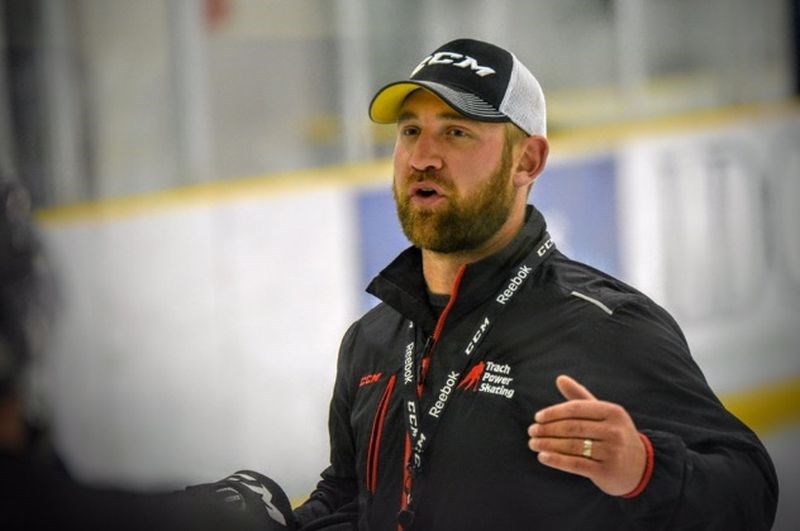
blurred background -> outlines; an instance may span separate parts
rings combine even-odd
[[[0,170],[27,185],[58,288],[57,317],[46,332],[30,380],[32,413],[52,422],[56,444],[73,472],[87,482],[151,489],[217,479],[243,467],[259,470],[275,478],[295,500],[309,493],[327,462],[327,412],[339,340],[348,325],[375,302],[362,292],[370,278],[406,244],[395,221],[390,189],[393,127],[371,125],[366,114],[372,94],[383,84],[406,76],[425,54],[452,38],[467,36],[492,41],[513,51],[537,75],[548,99],[551,162],[532,193],[562,251],[633,283],[672,312],[683,328],[697,361],[726,405],[760,434],[776,462],[782,490],[776,529],[793,529],[800,516],[800,461],[794,454],[800,443],[800,62],[799,0],[405,0],[0,0]]]

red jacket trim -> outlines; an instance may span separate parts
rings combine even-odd
[[[622,498],[631,499],[636,497],[643,493],[649,483],[653,473],[654,465],[654,451],[653,446],[650,440],[646,435],[639,433],[639,436],[645,446],[646,454],[646,466],[644,472],[640,481],[636,488],[627,494],[623,495]]]

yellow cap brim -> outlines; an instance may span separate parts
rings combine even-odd
[[[377,93],[370,104],[369,114],[371,119],[376,123],[385,124],[395,123],[398,118],[402,104],[409,95],[416,90],[422,88],[426,88],[423,85],[411,82],[398,82],[386,86]]]

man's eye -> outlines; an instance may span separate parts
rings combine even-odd
[[[414,136],[418,134],[418,128],[414,127],[406,127],[402,129],[401,130],[401,134],[404,136]]]
[[[449,130],[449,135],[455,137],[466,137],[467,133],[463,130],[459,129],[453,129]]]

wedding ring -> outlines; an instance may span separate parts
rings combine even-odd
[[[584,439],[583,442],[583,446],[581,454],[583,457],[591,459],[592,456],[592,452],[593,440],[589,439]]]

